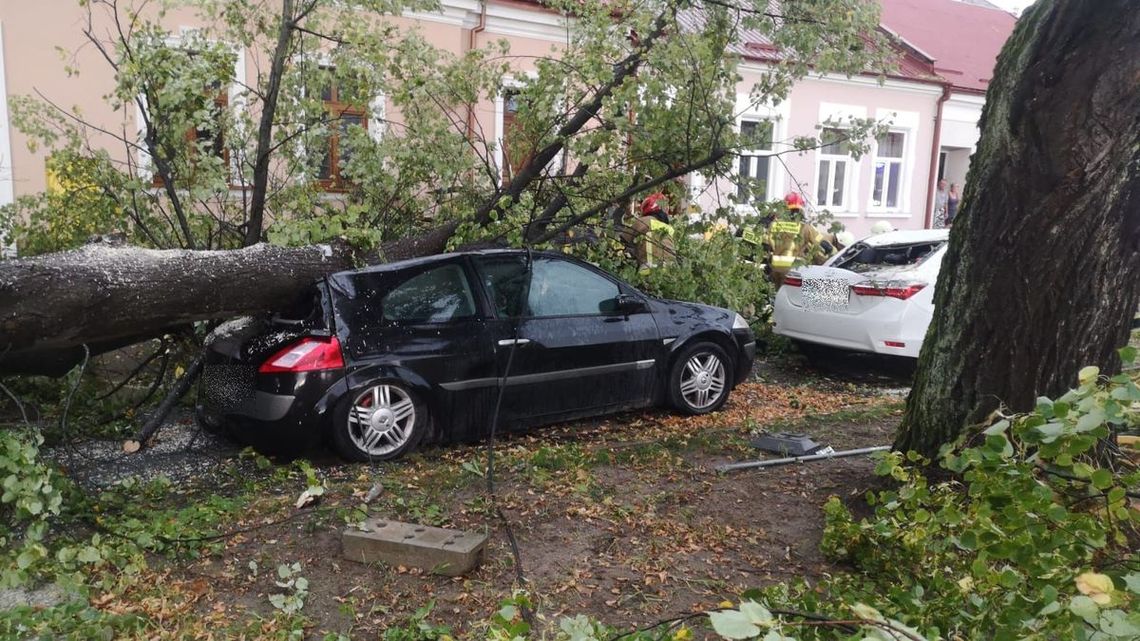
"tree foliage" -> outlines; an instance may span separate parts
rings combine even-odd
[[[18,223],[14,235],[26,252],[71,247],[89,230],[124,233],[134,242],[155,247],[228,248],[261,240],[300,245],[342,236],[364,248],[443,225],[457,226],[460,239],[517,237],[525,225],[529,242],[545,241],[583,222],[590,222],[678,176],[697,171],[711,177],[728,174],[742,142],[734,128],[739,58],[724,54],[745,30],[771,39],[783,61],[771,66],[751,92],[754,103],[779,103],[795,80],[809,72],[857,73],[889,67],[890,49],[877,29],[878,7],[862,0],[774,5],[762,0],[672,0],[650,3],[552,0],[543,6],[565,18],[567,39],[537,58],[515,54],[505,39],[459,53],[437,49],[419,28],[399,28],[392,19],[406,10],[435,10],[431,0],[285,0],[281,3],[246,0],[200,0],[128,7],[111,0],[82,2],[87,17],[86,38],[115,73],[105,98],[123,120],[116,125],[88,121],[40,96],[13,101],[14,122],[35,145],[61,155],[54,165],[73,188],[99,197],[69,201],[66,214],[58,195],[23,197],[7,215]],[[509,90],[519,105],[510,150],[503,150],[491,123],[478,116]],[[194,8],[206,27],[179,35],[167,31],[167,12],[184,4]],[[317,179],[334,137],[340,150],[334,195]],[[252,82],[234,78],[234,64],[245,58],[246,67],[258,70]],[[503,172],[497,159],[506,152],[528,160]],[[350,110],[333,113],[324,99],[333,92]],[[90,222],[70,232],[62,222],[68,218]]]

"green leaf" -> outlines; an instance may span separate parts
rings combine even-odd
[[[17,567],[22,570],[26,569],[32,565],[37,560],[39,556],[33,548],[26,548],[17,556]]]
[[[1127,590],[1135,594],[1140,595],[1140,572],[1133,572],[1122,577]]]
[[[737,610],[730,610],[719,612],[709,612],[709,617],[715,631],[723,637],[730,639],[750,639],[760,635],[761,629],[751,622],[745,614]]]
[[[77,554],[77,560],[83,563],[97,563],[102,559],[102,555],[99,549],[93,546],[89,545],[86,546]]]
[[[1112,486],[1114,482],[1114,478],[1111,471],[1102,468],[1093,471],[1090,477],[1091,484],[1097,489],[1103,490]]]
[[[1119,349],[1118,352],[1120,358],[1123,364],[1128,365],[1135,362],[1139,351],[1135,346],[1129,345]]]
[[[983,431],[984,435],[995,435],[1004,434],[1008,429],[1010,425],[1009,421],[1004,419],[995,423]]]
[[[1128,639],[1135,639],[1140,638],[1140,624],[1130,620],[1126,617],[1125,613],[1118,609],[1108,610],[1101,613],[1100,628],[1104,633],[1121,638]]]
[[[1080,617],[1090,624],[1096,624],[1099,613],[1099,606],[1090,598],[1084,595],[1080,595],[1072,598],[1069,605],[1069,610],[1074,614]]]
[[[770,627],[775,623],[775,619],[768,609],[761,605],[753,601],[746,601],[741,604],[739,609],[751,622],[759,626],[766,627]]]
[[[1095,408],[1088,413],[1080,417],[1075,427],[1076,432],[1084,432],[1092,430],[1104,423],[1105,419],[1105,415],[1102,409]]]
[[[1042,435],[1043,442],[1048,443],[1052,442],[1064,432],[1064,424],[1057,422],[1050,422],[1043,425],[1037,426],[1035,430]]]
[[[1100,372],[1099,366],[1086,366],[1079,371],[1078,376],[1078,380],[1081,385],[1087,385],[1095,382]]]
[[[498,612],[498,616],[503,620],[508,622],[514,620],[518,615],[518,609],[516,606],[508,604],[503,606]]]

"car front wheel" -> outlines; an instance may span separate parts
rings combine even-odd
[[[426,431],[428,418],[426,407],[401,383],[386,381],[374,383],[360,391],[345,397],[338,406],[333,433],[333,442],[339,454],[349,460],[360,461],[391,460],[395,459],[414,449],[422,439]]]
[[[729,393],[729,373],[731,369],[731,363],[725,351],[715,343],[707,342],[699,342],[685,349],[674,362],[669,379],[669,398],[672,405],[677,409],[685,413],[696,415],[709,413],[720,409],[726,401]]]

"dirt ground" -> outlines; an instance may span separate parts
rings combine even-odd
[[[491,616],[518,585],[507,525],[516,539],[526,587],[546,621],[581,612],[624,629],[711,607],[750,588],[819,575],[833,569],[818,551],[823,524],[822,505],[832,495],[856,500],[875,482],[869,457],[857,457],[728,473],[717,472],[718,464],[771,457],[748,445],[756,431],[795,430],[837,450],[889,444],[901,410],[900,378],[853,381],[807,369],[792,384],[763,382],[776,372],[761,366],[754,380],[739,387],[722,413],[687,419],[661,411],[624,414],[604,420],[564,425],[504,439],[495,448],[495,499],[492,503],[486,481],[487,448],[483,445],[436,447],[399,463],[374,466],[340,464],[331,459],[314,461],[328,488],[319,507],[297,510],[291,504],[304,485],[293,481],[266,489],[229,529],[255,528],[227,539],[222,550],[193,562],[154,561],[155,573],[192,607],[191,617],[204,625],[231,625],[235,620],[271,616],[277,564],[299,563],[310,587],[302,614],[313,623],[305,635],[316,640],[333,631],[355,638],[373,638],[391,626],[405,625],[414,610],[435,602],[427,621],[467,633]],[[383,483],[384,494],[368,508],[371,516],[488,533],[489,540],[482,566],[463,578],[434,577],[421,569],[351,562],[342,557],[340,538],[346,523],[328,508],[353,508],[377,478]],[[234,478],[212,490],[223,492],[250,480]],[[267,474],[246,469],[241,475]]]

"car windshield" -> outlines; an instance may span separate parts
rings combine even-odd
[[[914,243],[906,243],[878,246],[874,246],[861,242],[854,244],[837,257],[831,266],[859,273],[879,271],[885,268],[907,267],[911,268],[919,266],[932,256],[945,244],[944,240]]]

